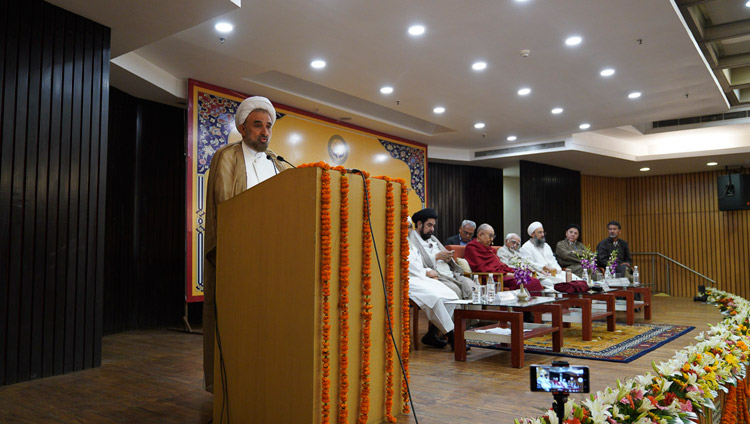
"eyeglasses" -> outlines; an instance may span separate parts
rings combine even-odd
[[[494,235],[496,234],[487,234],[485,233],[483,234],[490,238],[490,240],[494,240],[496,236]]]

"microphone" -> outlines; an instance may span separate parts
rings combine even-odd
[[[282,157],[283,156],[278,155],[277,154],[276,159],[280,161],[288,164],[294,168],[296,168],[296,166],[291,163]]]
[[[274,161],[273,160],[272,156],[270,154],[266,154],[266,160],[267,158],[271,162],[274,167],[275,175],[279,174],[278,173],[278,170]]]

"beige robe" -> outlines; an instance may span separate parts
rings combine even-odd
[[[224,146],[216,151],[211,161],[206,191],[206,221],[204,236],[204,272],[203,341],[204,359],[203,363],[205,384],[205,389],[213,394],[214,358],[215,320],[216,316],[214,307],[215,297],[216,271],[216,251],[217,205],[247,190],[247,181],[245,161],[241,141]],[[274,159],[274,163],[280,172],[287,168],[286,164]],[[276,154],[269,149],[265,152],[275,158]]]

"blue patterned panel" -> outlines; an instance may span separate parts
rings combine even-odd
[[[409,168],[411,177],[410,183],[412,188],[420,198],[423,205],[425,201],[425,150],[416,147],[388,141],[382,139],[378,139],[381,144],[390,154],[394,158],[405,162]]]

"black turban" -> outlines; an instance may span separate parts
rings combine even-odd
[[[431,208],[426,208],[417,212],[412,215],[412,220],[416,226],[416,222],[426,222],[429,218],[437,219],[438,216],[435,210]]]
[[[578,230],[579,234],[581,233],[581,229],[579,225],[575,224],[570,224],[566,227],[565,231],[567,232],[569,229],[574,228]]]

